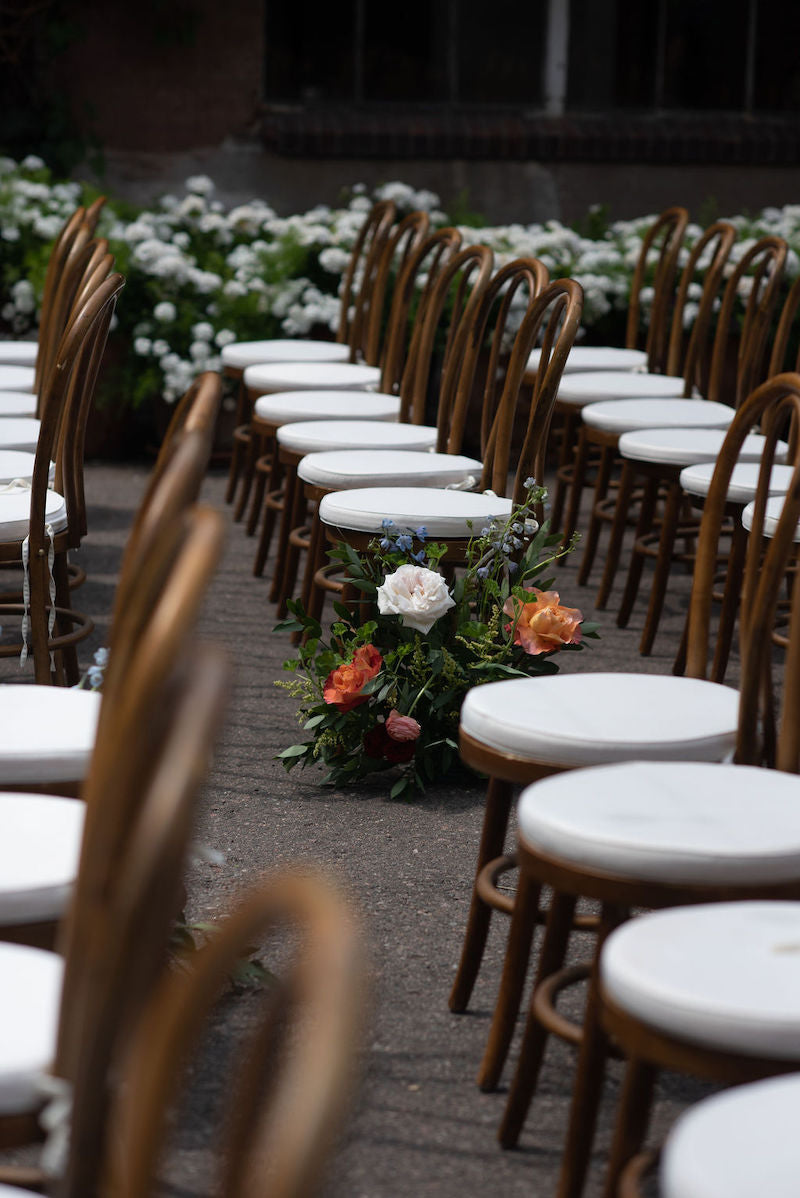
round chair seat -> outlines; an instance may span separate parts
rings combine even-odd
[[[332,341],[289,339],[273,339],[245,342],[235,342],[223,347],[221,351],[221,359],[224,366],[242,369],[255,365],[295,362],[307,363],[312,362],[347,362],[350,352],[348,345]]]
[[[10,925],[62,918],[78,869],[86,805],[82,801],[55,796],[0,791],[0,924]]]
[[[250,389],[265,393],[294,390],[306,390],[332,388],[361,390],[378,386],[380,379],[380,368],[360,364],[311,362],[279,363],[249,366],[244,371],[244,383]]]
[[[577,345],[571,348],[564,368],[564,374],[593,371],[645,371],[647,364],[647,353],[634,348]],[[538,370],[541,353],[540,348],[534,348],[528,360],[526,371],[531,372]]]
[[[40,426],[40,421],[32,418],[14,418],[10,417],[0,420],[0,450],[10,449],[31,452],[35,452],[38,441]]]
[[[734,748],[739,702],[737,691],[719,684],[695,679],[661,675],[598,673],[594,674],[565,674],[503,681],[476,687],[467,693],[461,712],[461,730],[474,740],[494,750],[526,760],[564,767],[604,764],[617,761],[674,759],[720,761]]]
[[[39,685],[9,685],[0,686],[0,775],[5,786],[30,785],[81,782],[86,775],[95,740],[101,695],[95,691]]]
[[[30,527],[31,494],[29,489],[21,489],[6,493],[0,493],[0,541],[11,541],[25,538],[28,534]],[[45,519],[52,527],[54,532],[62,531],[67,525],[67,512],[65,499],[58,493],[49,489],[45,497]]]
[[[768,537],[773,537],[783,510],[785,494],[778,494],[767,500],[764,516],[763,534]],[[755,503],[751,502],[742,510],[742,525],[748,532],[752,530]],[[797,525],[792,539],[795,543],[800,541],[800,524]]]
[[[645,882],[725,885],[775,883],[800,877],[800,808],[797,777],[786,773],[736,765],[685,761],[636,762],[604,766],[554,775],[524,789],[518,804],[518,829],[523,843],[576,867]]]
[[[3,942],[0,946],[0,1114],[21,1114],[37,1108],[42,1102],[38,1087],[39,1080],[53,1062],[55,1051],[63,971],[63,959],[55,953]]]
[[[740,462],[735,465],[728,488],[727,497],[729,502],[746,504],[754,499],[757,487],[760,469],[759,462]],[[687,467],[681,472],[680,483],[683,490],[689,494],[704,497],[708,495],[716,463],[708,462]],[[770,474],[769,492],[776,495],[785,493],[790,485],[794,469],[786,465],[774,465]]]
[[[607,400],[671,398],[680,398],[684,391],[684,380],[680,377],[625,371],[598,371],[573,374],[561,381],[557,396],[557,402],[580,408],[588,404]]]
[[[35,453],[16,450],[0,450],[0,487],[7,485],[16,479],[29,481],[32,477],[35,458]],[[54,474],[54,464],[51,473],[51,479]]]
[[[472,480],[472,486],[476,485],[482,470],[482,463],[478,460],[459,455],[398,450],[350,450],[308,454],[298,466],[298,475],[305,482],[315,486],[337,489],[358,487],[407,486],[444,487]]]
[[[678,1039],[718,1050],[800,1061],[800,902],[752,901],[673,908],[639,916],[612,933],[602,951],[600,968],[603,987],[610,1001],[643,1023]]]
[[[255,415],[266,422],[275,425],[311,420],[346,420],[355,418],[396,422],[400,411],[400,397],[392,395],[354,390],[311,390],[307,391],[286,391],[260,396],[256,401],[254,408]]]
[[[435,427],[364,420],[335,421],[331,420],[318,420],[282,425],[276,433],[279,446],[300,454],[305,454],[350,448],[357,449],[390,449],[425,451],[434,449],[438,433]]]
[[[724,429],[659,428],[650,430],[639,430],[623,434],[619,442],[619,451],[623,457],[650,463],[678,466],[687,466],[709,461],[719,455],[726,433]],[[745,438],[739,456],[739,461],[759,461],[763,453],[765,438],[759,434],[751,434]],[[789,446],[780,441],[775,459],[784,460]]]
[[[640,429],[674,427],[727,428],[736,413],[728,405],[697,399],[673,399],[662,400],[619,400],[587,405],[582,412],[583,422],[590,427],[609,433],[619,434]]]
[[[319,506],[320,518],[324,524],[346,530],[375,534],[381,534],[383,520],[390,519],[398,526],[415,528],[424,525],[429,538],[467,539],[482,528],[490,517],[506,520],[512,511],[512,500],[489,494],[408,487],[378,487],[343,491],[325,496]]]
[[[8,365],[0,364],[0,390],[11,390],[32,392],[34,388],[35,370],[30,366]]]
[[[35,368],[38,352],[38,340],[0,340],[0,363],[4,366],[8,365]]]
[[[37,396],[31,391],[0,390],[0,418],[13,417],[35,417],[37,406]]]
[[[800,1075],[791,1074],[736,1087],[705,1099],[681,1115],[668,1137],[661,1157],[660,1192],[663,1198],[752,1198],[761,1194],[770,1198],[796,1198],[800,1173],[800,1143],[796,1135],[797,1112],[800,1107]]]

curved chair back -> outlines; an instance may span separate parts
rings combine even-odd
[[[644,237],[633,277],[629,302],[625,345],[633,349],[639,344],[641,315],[641,292],[646,282],[653,250],[657,248],[658,252],[653,281],[653,301],[647,332],[645,347],[648,357],[648,370],[661,373],[666,369],[670,316],[679,254],[689,219],[688,210],[675,206],[662,212]]]
[[[235,1069],[228,1106],[232,1116],[225,1141],[223,1181],[215,1190],[229,1198],[255,1198],[268,1192],[272,1198],[305,1198],[315,1191],[348,1095],[364,1009],[364,972],[358,936],[347,904],[325,881],[314,875],[283,873],[251,889],[240,906],[193,958],[190,969],[165,975],[132,1044],[124,1086],[119,1086],[111,1141],[114,1151],[108,1189],[117,1198],[143,1198],[151,1193],[165,1132],[165,1115],[174,1098],[181,1073],[215,1001],[246,947],[263,941],[265,935],[288,930],[294,934],[295,949],[290,965],[268,991],[264,1021],[245,1046]]]
[[[148,491],[154,486],[170,459],[183,432],[194,430],[202,431],[207,439],[208,456],[210,457],[223,389],[221,375],[208,370],[197,377],[176,405],[161,444],[148,484]]]
[[[337,340],[350,346],[350,360],[354,362],[362,359],[371,365],[378,365],[377,348],[368,343],[372,290],[383,250],[389,237],[396,218],[396,207],[391,201],[383,201],[373,205],[358,233],[343,280],[340,296],[340,314]]]
[[[667,361],[666,373],[675,376],[682,375],[685,382],[684,395],[688,397],[694,394],[696,388],[705,396],[708,392],[708,377],[710,369],[709,341],[715,305],[722,285],[724,270],[736,238],[736,230],[729,222],[718,221],[705,230],[692,247],[682,272],[675,300]],[[687,339],[685,327],[687,305],[696,286],[696,274],[701,271],[703,279],[697,312],[691,323],[691,331]]]
[[[729,482],[744,440],[759,424],[765,433],[765,446],[760,466],[753,522],[746,544],[739,626],[741,656],[740,707],[736,760],[744,764],[776,763],[783,769],[800,772],[800,725],[797,721],[800,671],[796,617],[799,589],[793,586],[791,629],[784,685],[784,714],[778,745],[774,743],[772,668],[775,613],[788,568],[796,553],[795,538],[800,517],[800,459],[795,455],[794,473],[777,527],[769,538],[762,536],[769,481],[779,439],[800,419],[800,375],[787,373],[774,377],[756,389],[739,408],[725,438],[704,507],[690,604],[687,649],[687,674],[705,678],[711,637],[711,608],[718,565],[718,544],[725,517]]]
[[[132,679],[127,702],[118,704],[93,761],[86,788],[87,814],[78,881],[63,940],[66,954],[56,1073],[70,1082],[73,1097],[68,1158],[58,1192],[65,1198],[96,1193],[107,1145],[107,1115],[118,1080],[119,1060],[155,983],[166,968],[170,935],[184,897],[182,879],[198,793],[206,772],[227,692],[228,670],[222,653],[196,644],[170,661],[170,670]]]
[[[427,213],[416,211],[408,215],[393,228],[382,249],[375,257],[374,279],[371,285],[366,319],[364,361],[380,364],[382,372],[379,386],[382,391],[394,392],[400,379],[396,363],[392,371],[388,348],[395,322],[407,318],[407,312],[401,312],[395,303],[396,287],[410,261],[427,236],[430,222]]]

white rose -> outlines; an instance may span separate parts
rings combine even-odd
[[[383,583],[377,590],[378,607],[381,614],[400,614],[403,625],[424,633],[428,632],[435,622],[455,604],[443,577],[436,572],[422,567],[408,564],[400,567],[392,574],[386,577]]]

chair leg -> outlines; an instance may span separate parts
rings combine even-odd
[[[505,1149],[516,1146],[537,1086],[549,1032],[538,1019],[531,1004],[514,1077],[510,1088],[504,1113],[498,1132],[498,1140]],[[566,955],[576,902],[575,896],[554,892],[551,901],[546,931],[537,968],[534,993],[539,984],[562,967]]]
[[[646,1136],[651,1111],[656,1074],[655,1067],[640,1060],[632,1059],[628,1063],[624,1079],[603,1194],[605,1198],[616,1198],[620,1178],[625,1166],[639,1151]]]
[[[241,438],[241,433],[249,424],[250,416],[247,392],[242,377],[239,381],[237,392],[235,427],[232,446],[232,453],[225,498],[225,503],[232,503],[235,496],[243,464],[243,453],[244,443]]]
[[[284,471],[284,490],[277,545],[275,566],[270,593],[270,601],[275,603],[285,591],[284,577],[286,569],[289,546],[289,537],[291,530],[299,524],[301,519],[297,509],[299,500],[303,504],[303,482],[298,479],[296,465],[290,464]]]
[[[262,454],[256,461],[254,471],[254,485],[246,528],[247,536],[254,536],[264,504],[265,495],[278,487],[282,471],[277,457],[277,453],[273,446],[273,453],[269,458]],[[270,530],[274,521],[274,515],[271,522]]]
[[[449,1007],[452,1012],[461,1013],[466,1009],[480,968],[492,915],[492,909],[480,898],[474,885],[460,961],[449,999]],[[510,814],[513,789],[511,784],[496,778],[490,778],[487,790],[485,811],[475,875],[476,879],[485,865],[490,861],[502,855]]]
[[[594,487],[591,517],[585,540],[584,551],[577,579],[579,585],[587,585],[596,553],[603,521],[598,512],[598,506],[607,496],[615,452],[607,446],[603,446]]]
[[[564,476],[569,470],[574,451],[576,424],[576,419],[574,414],[570,412],[564,416],[564,420],[557,471],[557,480],[551,510],[551,528],[553,532],[560,531],[567,486]]]
[[[633,467],[626,461],[622,469],[606,557],[606,563],[595,603],[597,609],[605,609],[616,576],[628,518],[628,512],[633,491],[634,477]]]
[[[234,512],[234,520],[238,522],[242,520],[246,511],[255,472],[255,462],[260,455],[259,450],[259,438],[251,431],[250,437],[245,447],[244,458],[241,474],[241,486]]]
[[[556,1198],[580,1198],[588,1171],[605,1074],[605,1066],[609,1051],[609,1039],[601,1025],[599,1017],[599,962],[602,946],[612,930],[624,920],[626,913],[619,908],[604,904],[597,938],[584,1018],[582,1036],[570,1109],[568,1128]]]
[[[283,575],[281,592],[277,598],[277,615],[281,618],[286,615],[288,599],[294,596],[296,588],[301,554],[303,550],[308,551],[308,538],[304,535],[307,524],[307,505],[305,496],[301,495],[297,504],[297,522],[290,533],[285,571]]]
[[[647,656],[651,653],[657,631],[666,594],[677,534],[682,503],[682,493],[679,484],[675,483],[669,486],[665,506],[655,570],[651,585],[650,598],[645,623],[640,642],[640,655]]]
[[[55,584],[56,606],[67,609],[70,607],[70,594],[68,564],[66,554],[55,555],[53,567],[53,579]],[[62,648],[57,655],[60,659],[60,671],[63,671],[63,684],[70,686],[76,685],[80,679],[80,671],[76,644],[68,644]],[[72,621],[56,618],[56,628],[59,634],[67,634],[72,631]]]
[[[578,434],[578,440],[573,459],[572,476],[566,508],[562,541],[568,543],[577,527],[579,510],[585,483],[589,446],[585,424],[581,424]]]
[[[641,549],[637,548],[637,540],[651,529],[658,495],[658,482],[654,479],[646,479],[639,514],[634,536],[634,545],[625,586],[619,611],[617,617],[617,627],[626,627],[630,617],[638,592],[645,556]]]
[[[491,1091],[497,1087],[513,1036],[515,1025],[520,1009],[533,938],[537,923],[541,885],[526,873],[520,872],[504,961],[500,987],[484,1054],[477,1076],[477,1083],[482,1090]]]
[[[738,518],[734,522],[725,580],[714,655],[710,677],[712,681],[723,682],[731,649],[739,606],[747,542],[747,535]]]

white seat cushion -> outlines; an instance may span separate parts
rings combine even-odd
[[[29,481],[32,477],[35,458],[35,453],[16,450],[0,450],[0,487],[5,486],[17,479]],[[54,464],[51,464],[51,479],[54,475]]]
[[[800,1061],[800,903],[764,901],[756,902],[722,903],[668,909],[637,917],[611,934],[601,954],[601,979],[606,995],[618,1006],[650,1026],[685,1041],[740,1053]]]
[[[660,428],[626,433],[620,438],[619,449],[622,456],[650,463],[686,466],[711,460],[718,455],[727,433],[722,429],[682,428]],[[757,433],[746,436],[739,455],[739,461],[758,461],[762,455],[765,442],[764,437]],[[775,460],[785,460],[788,447],[780,441]]]
[[[482,470],[482,463],[478,460],[459,455],[397,450],[351,450],[312,453],[304,458],[298,468],[299,478],[312,485],[334,489],[377,486],[412,486],[443,487],[472,480],[472,486],[476,485]]]
[[[255,365],[245,368],[244,380],[246,387],[265,393],[289,390],[300,390],[328,388],[361,390],[379,385],[380,369],[363,364],[308,362]]]
[[[255,415],[267,422],[275,425],[310,420],[347,420],[356,418],[366,420],[397,421],[400,409],[400,397],[388,394],[354,390],[335,390],[284,391],[260,396],[254,406]]]
[[[727,493],[728,502],[746,504],[753,500],[756,492],[760,468],[759,463],[747,462],[737,462],[733,470]],[[680,480],[682,489],[689,494],[704,497],[708,495],[716,463],[708,462],[690,466],[681,471]],[[793,473],[793,468],[786,465],[774,465],[770,474],[769,489],[770,494],[780,494],[787,492]]]
[[[388,518],[401,528],[425,526],[430,538],[439,537],[457,539],[466,538],[478,533],[491,516],[505,520],[512,511],[511,500],[489,494],[408,487],[382,487],[340,491],[324,497],[319,506],[320,518],[324,524],[346,530],[378,534],[382,532],[382,521]]]
[[[564,369],[565,374],[590,371],[645,371],[647,364],[647,355],[645,351],[633,348],[577,345],[571,348]],[[535,348],[528,359],[527,371],[538,371],[541,352],[540,348]]]
[[[518,804],[518,827],[522,842],[572,865],[628,878],[668,883],[705,884],[775,883],[800,877],[800,782],[795,775],[751,767],[703,762],[627,762],[558,774],[524,789]]]
[[[0,418],[11,417],[35,417],[37,406],[37,396],[31,391],[0,390]]]
[[[222,347],[221,354],[223,365],[241,369],[254,365],[293,362],[347,362],[350,351],[348,345],[330,341],[291,339],[273,339],[267,340],[244,342],[235,342]]]
[[[11,925],[42,920],[56,920],[63,915],[77,875],[86,805],[80,800],[26,793],[0,792],[0,925]]]
[[[42,1101],[38,1086],[39,1078],[51,1066],[55,1052],[64,960],[54,953],[15,944],[1,943],[0,948],[0,1114],[24,1113],[37,1108]]]
[[[343,421],[318,420],[282,425],[277,432],[278,445],[300,454],[304,454],[349,448],[358,449],[385,449],[426,451],[434,449],[437,437],[437,428],[394,422],[384,422],[365,420],[351,420]]]
[[[637,429],[675,427],[727,428],[735,414],[733,409],[723,404],[697,399],[673,399],[662,400],[619,400],[587,405],[582,412],[582,418],[588,426],[607,432],[620,434]]]
[[[0,340],[0,364],[30,367],[35,367],[38,353],[38,340]]]
[[[4,786],[81,782],[85,776],[95,741],[101,697],[98,692],[41,685],[6,685],[0,686],[0,775]]]
[[[29,452],[35,452],[38,440],[40,427],[40,421],[32,418],[15,418],[10,417],[0,419],[0,450],[11,449]]]
[[[781,494],[767,500],[764,517],[764,525],[763,532],[765,536],[770,537],[774,535],[783,510],[785,495]],[[755,502],[747,504],[742,513],[742,525],[749,532],[752,528],[755,506]],[[795,543],[800,541],[800,524],[797,525],[792,539]]]
[[[668,1137],[661,1157],[660,1192],[663,1198],[755,1198],[758,1194],[772,1198],[796,1198],[800,1173],[800,1141],[797,1136],[797,1113],[800,1108],[800,1075],[790,1074],[735,1087],[706,1099],[681,1115]]]
[[[734,746],[738,712],[738,694],[733,689],[710,682],[673,676],[615,673],[586,673],[515,679],[483,685],[468,691],[461,710],[461,729],[476,741],[524,759],[554,765],[581,766],[639,759],[722,760]]]
[[[557,397],[558,402],[581,408],[587,404],[607,400],[681,397],[684,390],[684,380],[680,377],[625,371],[598,371],[573,374],[561,380]]]
[[[31,494],[29,489],[21,489],[6,493],[0,493],[0,541],[21,540],[29,534]],[[58,493],[49,489],[45,498],[45,517],[47,522],[51,524],[54,532],[62,531],[67,525],[67,513],[65,499]]]
[[[35,370],[32,366],[4,365],[0,364],[0,390],[33,391],[34,385]]]

